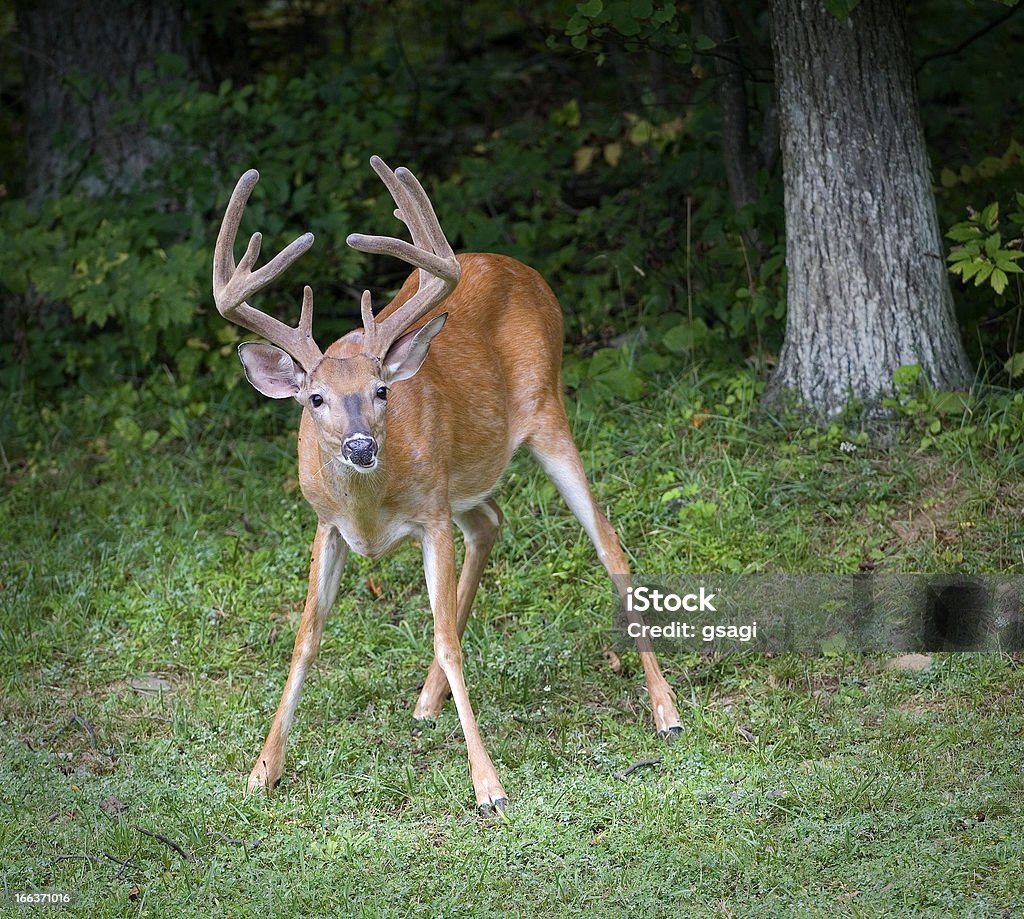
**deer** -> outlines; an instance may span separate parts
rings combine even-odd
[[[215,306],[225,319],[263,338],[268,343],[245,341],[237,349],[247,379],[260,394],[275,399],[294,398],[303,406],[298,437],[298,476],[301,492],[317,516],[305,602],[282,695],[265,742],[248,778],[246,793],[272,790],[283,777],[286,745],[304,679],[319,650],[326,619],[338,595],[341,573],[350,549],[371,559],[386,555],[407,539],[420,542],[433,625],[433,658],[413,710],[413,728],[434,723],[451,694],[467,747],[470,777],[480,814],[503,813],[509,799],[483,742],[464,679],[461,641],[482,574],[504,518],[492,494],[517,448],[525,447],[537,460],[584,529],[623,600],[631,582],[630,567],[616,533],[594,499],[568,421],[562,391],[563,317],[557,298],[538,272],[517,260],[499,254],[453,253],[424,188],[407,168],[392,170],[376,155],[369,162],[395,201],[395,214],[411,234],[412,243],[393,237],[349,234],[346,244],[363,253],[396,257],[414,269],[391,302],[375,314],[369,289],[360,298],[361,325],[321,351],[312,336],[312,288],[304,286],[298,326],[292,327],[245,302],[288,269],[313,243],[313,234],[305,233],[256,270],[262,235],[255,232],[236,267],[233,250],[242,215],[260,173],[244,172],[231,194],[216,241],[213,268]],[[670,741],[682,731],[671,690],[649,645],[639,651],[657,731]],[[464,559],[457,577],[454,527],[464,535]]]

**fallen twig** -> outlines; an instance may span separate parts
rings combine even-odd
[[[642,767],[657,765],[663,760],[659,757],[640,760],[621,770],[613,772],[613,777],[623,780],[632,772]]]
[[[84,728],[90,739],[91,749],[97,750],[97,739],[95,731],[91,724],[84,718],[77,714],[74,714],[44,742],[44,747],[51,747],[56,740],[73,724],[77,724]],[[24,743],[35,753],[35,749],[27,739]]]
[[[70,860],[74,859],[87,860],[99,863],[103,863],[105,859],[87,854],[66,854],[62,853],[54,856],[55,860]]]
[[[127,860],[121,862],[121,868],[115,876],[115,880],[119,880],[128,868],[132,867],[130,864],[141,849],[141,845],[136,847],[136,848]]]
[[[120,869],[115,876],[115,880],[120,879],[126,869],[137,867],[130,864],[139,851],[138,847],[127,860],[122,860],[104,852],[102,857],[86,854],[64,853],[53,856],[57,860],[86,860],[97,863],[104,864],[107,862],[111,862],[120,866]]]
[[[85,719],[77,714],[73,714],[68,723],[76,723],[83,727],[89,735],[92,750],[97,750],[97,739],[95,731],[92,725]]]
[[[165,836],[159,833],[149,831],[137,826],[136,829],[141,833],[152,838],[159,840],[179,854],[184,861],[191,861],[191,858],[181,847]]]

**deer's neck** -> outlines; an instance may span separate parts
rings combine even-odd
[[[338,459],[325,456],[318,448],[316,464],[303,458],[300,462],[300,480],[304,496],[315,511],[321,523],[332,526],[339,531],[346,542],[355,552],[370,557],[378,557],[389,552],[405,539],[418,533],[419,527],[403,509],[403,503],[388,501],[391,478],[385,450],[379,457],[377,467],[369,473],[360,473]]]

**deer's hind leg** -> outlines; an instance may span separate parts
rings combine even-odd
[[[547,405],[540,415],[536,433],[527,438],[526,444],[581,524],[594,545],[601,562],[612,579],[623,602],[631,583],[631,571],[616,532],[599,508],[591,492],[579,453],[574,442],[563,405],[559,402]],[[674,694],[663,676],[653,650],[641,647],[639,653],[644,672],[655,724],[660,734],[670,739],[682,731],[674,702]]]

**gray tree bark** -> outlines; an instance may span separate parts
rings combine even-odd
[[[846,22],[835,19],[819,0],[771,0],[771,26],[782,137],[788,275],[788,312],[785,338],[778,365],[764,397],[768,405],[790,392],[811,413],[828,417],[841,410],[851,396],[874,408],[891,388],[893,372],[902,365],[918,364],[933,387],[956,389],[969,385],[972,373],[959,335],[938,227],[926,149],[918,111],[903,0],[861,0]]]
[[[723,158],[733,206],[738,209],[756,202],[759,196],[755,177],[760,165],[750,139],[746,83],[746,76],[742,68],[735,27],[722,0],[704,0],[702,7],[705,32],[717,45],[714,66],[717,78],[717,98],[721,112],[723,143]]]
[[[113,117],[124,100],[134,100],[140,94],[139,78],[163,54],[176,54],[190,60],[182,2],[161,3],[103,0],[84,5],[76,0],[17,0],[16,9],[19,41],[22,45],[26,100],[27,157],[25,183],[30,195],[36,199],[54,194],[76,181],[82,182],[86,193],[98,194],[110,188],[127,188],[161,152],[160,140],[145,125],[120,123]]]

